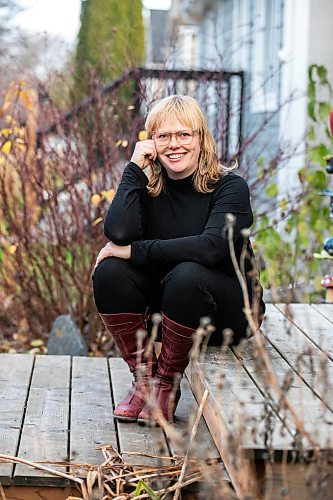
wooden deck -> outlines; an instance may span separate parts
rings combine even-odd
[[[209,396],[204,409],[205,419],[239,497],[245,498],[250,489],[252,497],[279,498],[301,499],[312,498],[332,498],[333,484],[333,465],[322,465],[327,477],[318,482],[318,471],[311,463],[306,465],[306,459],[320,450],[333,451],[333,305],[327,304],[315,305],[291,304],[292,319],[286,319],[284,304],[268,304],[266,316],[257,339],[250,339],[243,348],[233,348],[225,350],[210,348],[203,359],[187,368],[187,374],[193,391],[199,402],[205,389],[209,388]],[[270,370],[279,386],[284,388],[285,400],[278,391],[272,388],[272,381],[269,376]],[[269,370],[256,340],[265,342]],[[267,457],[274,460],[268,465]],[[251,482],[255,474],[258,481]]]
[[[130,387],[131,376],[123,360],[119,358],[99,358],[60,356],[36,356],[20,354],[0,354],[0,454],[10,455],[34,462],[70,462],[74,464],[101,464],[105,461],[99,446],[111,445],[122,453],[127,463],[153,466],[168,462],[159,458],[185,453],[172,440],[168,439],[162,429],[141,426],[136,423],[121,423],[113,419],[113,405],[126,395]],[[22,499],[26,500],[44,498],[62,500],[75,491],[70,489],[68,480],[35,469],[29,465],[0,463],[0,482],[3,486],[7,499]],[[178,406],[175,426],[184,436],[189,435],[191,422],[190,415],[197,412],[198,406],[185,377],[182,382],[182,399]],[[221,459],[205,423],[201,418],[192,454],[193,458],[204,457]],[[156,458],[129,455],[133,452],[156,456]],[[78,477],[85,477],[86,470],[77,470]],[[225,480],[229,481],[221,463],[221,473]],[[59,467],[63,473],[67,468]],[[49,465],[54,469],[58,467]]]
[[[325,480],[319,481],[313,463],[306,464],[306,458],[320,450],[333,451],[333,306],[327,304],[317,305],[291,304],[292,319],[285,318],[285,305],[268,305],[265,320],[257,339],[251,338],[243,348],[208,349],[204,357],[189,366],[182,382],[182,397],[177,409],[175,427],[188,436],[193,422],[189,416],[195,414],[206,389],[210,392],[204,407],[205,422],[201,420],[193,451],[202,457],[222,458],[226,471],[220,473],[225,482],[230,478],[238,498],[259,498],[322,499],[329,498],[333,487],[333,465],[322,464],[326,473]],[[183,453],[172,440],[168,439],[162,429],[142,427],[135,423],[121,423],[113,420],[112,408],[127,392],[130,382],[129,373],[122,359],[90,358],[59,356],[38,356],[14,354],[0,354],[0,454],[7,454],[37,462],[41,461],[102,464],[103,457],[98,447],[109,443],[123,454],[127,462],[153,465],[162,463],[161,457]],[[68,481],[21,464],[0,463],[0,480],[8,499],[50,498],[45,492],[51,485],[59,500],[67,496],[57,488],[68,487]],[[280,388],[284,389],[285,399],[274,389],[268,364]],[[31,496],[22,493],[27,486],[37,488],[43,496]],[[266,344],[267,360],[258,347],[258,339]],[[146,453],[157,457],[132,456],[131,452]]]

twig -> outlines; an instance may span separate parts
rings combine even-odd
[[[319,449],[318,445],[306,430],[302,422],[298,417],[294,409],[281,388],[277,379],[272,370],[270,360],[266,350],[263,345],[261,337],[258,333],[258,325],[254,320],[252,315],[247,285],[245,279],[240,270],[235,253],[233,238],[234,232],[233,230],[234,218],[233,214],[228,214],[227,220],[228,226],[228,239],[231,259],[238,279],[242,289],[244,301],[244,312],[253,336],[254,341],[257,346],[267,370],[268,381],[281,399],[293,420],[299,432],[306,437],[313,447],[316,454],[318,453]]]
[[[0,461],[5,462],[17,463],[21,463],[35,468],[49,473],[75,482],[81,485],[81,486],[84,485],[84,481],[81,479],[76,477],[44,466],[37,463],[16,457],[8,455],[0,454]]]
[[[0,488],[1,500],[7,500],[6,497],[6,496],[3,489],[1,482],[0,483]]]
[[[185,471],[187,466],[190,447],[196,435],[199,423],[202,416],[203,411],[207,398],[210,392],[206,389],[201,400],[193,426],[191,432],[187,450],[185,456],[184,460],[178,480],[176,484],[178,486],[176,490],[174,495],[173,500],[178,500],[180,492],[180,485],[182,482],[185,475]]]

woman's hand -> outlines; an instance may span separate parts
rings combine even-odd
[[[151,138],[147,140],[137,142],[132,156],[131,161],[135,163],[142,169],[146,168],[149,164],[157,158],[157,154],[154,142]]]
[[[95,265],[95,269],[101,261],[108,257],[117,257],[123,259],[130,259],[131,255],[131,245],[121,246],[117,245],[112,242],[108,242],[101,250],[98,255]]]

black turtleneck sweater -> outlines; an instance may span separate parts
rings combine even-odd
[[[165,188],[158,197],[149,196],[146,187],[149,181],[143,171],[134,163],[130,162],[125,169],[119,187],[106,216],[104,227],[105,234],[108,239],[119,245],[131,244],[131,261],[137,265],[151,265],[161,268],[169,269],[181,262],[190,261],[197,262],[208,267],[220,269],[230,276],[236,276],[230,256],[226,230],[226,213],[235,215],[234,240],[236,256],[239,262],[243,246],[242,229],[250,227],[253,221],[248,185],[243,178],[233,173],[221,177],[214,187],[212,192],[203,194],[196,191],[192,183],[193,175],[179,180],[170,179],[164,170]],[[250,260],[253,256],[251,245],[248,240],[245,267],[247,273],[252,267]]]

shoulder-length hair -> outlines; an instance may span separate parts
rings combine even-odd
[[[218,159],[216,143],[209,129],[207,120],[198,103],[195,99],[189,96],[181,95],[172,95],[153,103],[153,106],[147,116],[145,124],[145,128],[147,132],[147,138],[151,139],[154,134],[164,121],[172,121],[176,119],[189,128],[197,131],[199,135],[200,145],[200,151],[198,167],[194,173],[193,182],[195,188],[198,192],[205,193],[213,191],[213,186],[222,176],[237,167],[237,165],[230,168],[223,166]],[[148,193],[152,196],[157,196],[162,192],[164,182],[160,164],[156,160],[151,162],[148,177]]]

